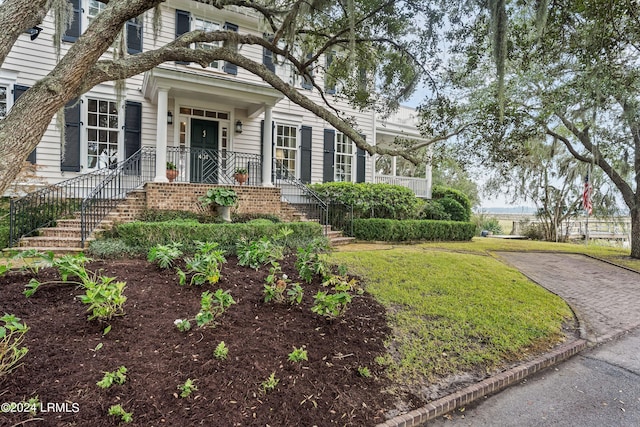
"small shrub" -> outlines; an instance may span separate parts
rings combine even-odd
[[[269,392],[274,391],[280,380],[279,379],[275,377],[275,372],[273,372],[266,380],[261,383],[261,388],[264,393],[267,393]]]
[[[7,226],[0,226],[0,250],[8,247],[9,243],[9,227]]]
[[[157,245],[151,248],[148,254],[147,258],[149,262],[155,262],[160,268],[165,269],[170,268],[175,260],[182,256],[183,254],[180,248],[182,245],[178,243],[173,243],[166,245]]]
[[[288,355],[288,360],[292,362],[295,362],[308,361],[307,351],[303,347],[299,348],[294,348],[294,350],[290,353]]]
[[[420,219],[433,220],[451,220],[451,215],[446,212],[445,208],[441,204],[434,200],[426,200],[420,212],[419,217]]]
[[[279,260],[283,258],[283,248],[274,244],[270,238],[266,237],[262,237],[259,239],[251,242],[243,241],[239,242],[237,246],[238,264],[244,266],[248,266],[257,270],[261,266],[273,261]]]
[[[297,259],[295,265],[298,271],[299,276],[308,283],[310,283],[315,275],[318,275],[323,278],[330,274],[330,268],[327,262],[321,258],[320,252],[325,250],[324,245],[319,248],[319,242],[314,241],[305,246],[297,248]]]
[[[222,340],[216,347],[214,351],[214,356],[215,358],[220,360],[224,360],[227,358],[228,354],[228,348]]]
[[[445,197],[436,200],[435,202],[441,205],[446,213],[450,217],[452,221],[469,221],[470,217],[470,213],[465,210],[464,206],[454,199],[449,197]]]
[[[214,284],[219,281],[221,274],[220,264],[226,263],[223,250],[217,249],[218,244],[214,242],[203,243],[199,242],[199,249],[192,258],[185,258],[187,272],[178,269],[177,271],[181,285],[185,284],[187,280],[187,275],[191,275],[190,284],[201,285],[205,283]]]
[[[110,320],[114,317],[124,315],[124,311],[123,306],[127,298],[122,293],[126,286],[126,282],[116,282],[115,278],[100,276],[95,279],[85,281],[85,294],[79,296],[82,303],[89,305],[87,311],[92,312],[88,317],[89,320],[97,319],[101,321],[106,321]]]
[[[358,375],[364,378],[370,378],[371,376],[371,374],[369,368],[365,366],[359,366],[357,369]]]
[[[354,222],[354,234],[357,239],[365,240],[384,241],[417,241],[421,240],[432,241],[461,241],[470,240],[475,235],[476,227],[474,223],[451,221],[415,220],[405,220],[401,221],[384,219],[356,219]]]
[[[471,202],[468,196],[459,190],[443,186],[435,185],[432,189],[432,196],[433,200],[439,201],[440,199],[447,198],[452,199],[462,206],[462,219],[457,219],[452,216],[451,220],[469,221],[471,217],[471,208],[472,210]],[[449,214],[450,212],[447,210]]]
[[[195,384],[194,380],[190,379],[186,380],[184,384],[181,384],[177,386],[178,390],[180,390],[180,397],[183,398],[188,398],[193,392],[198,390],[198,388]]]
[[[185,332],[191,329],[191,320],[195,321],[199,327],[203,327],[207,325],[215,326],[214,320],[219,317],[232,305],[236,303],[228,291],[223,291],[222,289],[218,289],[213,293],[206,291],[201,294],[201,306],[200,310],[193,319],[176,319],[174,323],[181,332]]]
[[[133,412],[126,412],[119,403],[118,405],[113,405],[109,408],[108,413],[109,417],[110,416],[120,417],[120,420],[125,423],[131,423],[133,420]]]
[[[24,323],[20,322],[20,318],[5,313],[0,319],[0,379],[18,366],[21,359],[28,353],[28,347],[21,347],[24,336],[29,329]]]
[[[125,366],[120,366],[116,371],[112,372],[105,372],[102,380],[98,381],[96,385],[104,389],[111,387],[114,383],[121,385],[125,383],[126,379],[126,374],[127,370]]]
[[[94,257],[101,259],[114,259],[123,258],[135,255],[139,252],[122,240],[117,238],[101,238],[90,242],[89,247],[87,252]]]
[[[339,292],[332,294],[326,292],[320,291],[314,296],[314,304],[311,309],[312,312],[330,319],[334,319],[341,316],[347,309],[348,305],[352,299],[351,295],[347,292]]]

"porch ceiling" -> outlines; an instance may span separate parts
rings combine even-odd
[[[161,67],[157,67],[145,73],[142,89],[143,95],[153,103],[157,103],[158,89],[167,89],[170,98],[179,97],[205,101],[210,100],[215,97],[216,102],[221,102],[234,108],[247,110],[248,117],[252,117],[261,113],[265,106],[273,106],[284,97],[282,93],[268,86],[245,82],[219,75],[207,75],[194,71]]]

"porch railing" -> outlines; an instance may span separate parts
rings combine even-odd
[[[179,173],[174,182],[183,182],[237,185],[234,175],[237,169],[246,169],[248,173],[248,179],[244,185],[262,185],[261,158],[260,154],[243,153],[226,150],[217,150],[183,147],[167,147],[167,162],[172,162],[176,167]]]
[[[15,246],[21,237],[34,235],[39,228],[50,226],[60,219],[73,216],[80,208],[83,199],[114,170],[107,167],[53,184],[14,200],[10,200],[10,218],[9,247]]]
[[[275,159],[273,171],[273,182],[276,187],[280,188],[282,199],[290,204],[297,210],[305,215],[307,219],[317,221],[324,226],[328,225],[328,210],[327,205],[319,196],[300,180],[296,178],[294,173],[287,168],[281,161]]]
[[[374,178],[375,183],[383,183],[403,186],[412,190],[418,198],[419,197],[426,198],[431,197],[427,180],[424,178],[407,177],[376,174]]]
[[[83,246],[88,237],[113,208],[133,190],[141,186],[146,182],[152,180],[155,174],[155,148],[144,147],[124,161],[120,163],[107,174],[101,182],[96,185],[82,201],[80,208],[81,220],[81,237]]]

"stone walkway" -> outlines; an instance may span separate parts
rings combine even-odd
[[[499,252],[495,254],[510,265],[519,270],[532,280],[561,297],[571,306],[586,330],[586,339],[591,343],[600,343],[640,326],[640,274],[583,255],[552,253],[541,253]]]

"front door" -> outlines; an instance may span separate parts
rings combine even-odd
[[[190,177],[190,181],[196,183],[210,183],[214,184],[218,182],[218,122],[195,119],[191,119],[191,124]]]

